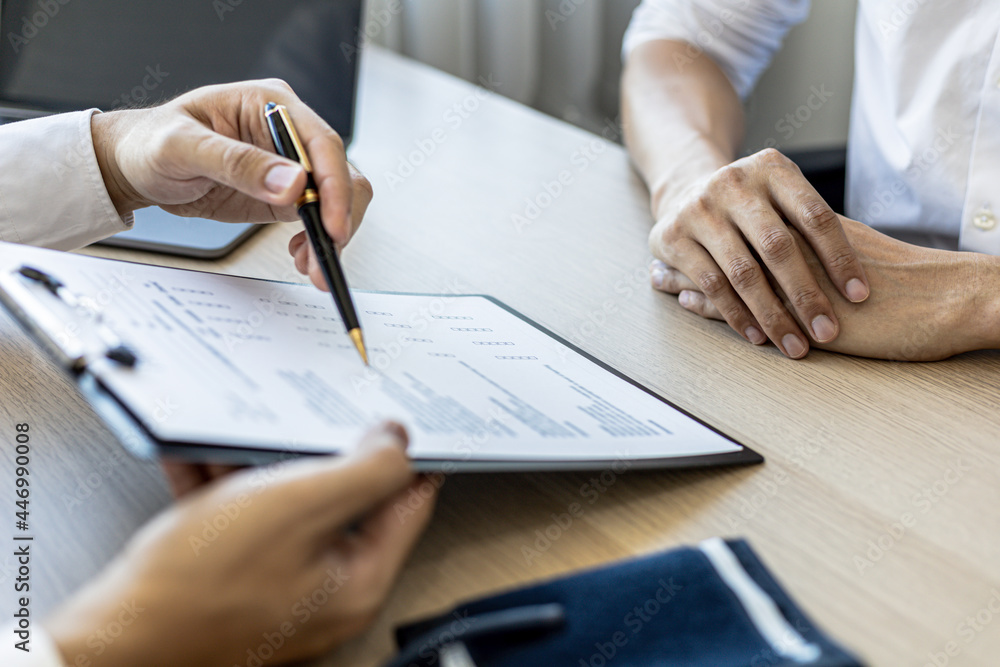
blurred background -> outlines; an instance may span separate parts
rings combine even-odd
[[[500,93],[586,129],[597,130],[618,117],[618,87],[621,68],[620,50],[622,35],[639,0],[368,0],[363,32],[371,41],[473,82],[491,75]],[[771,145],[789,151],[842,148],[846,142],[853,75],[853,40],[857,0],[813,0],[810,19],[790,32],[784,47],[747,102],[748,125],[746,153]],[[817,109],[803,108],[815,87],[829,97]]]

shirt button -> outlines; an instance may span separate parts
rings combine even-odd
[[[983,231],[989,231],[994,229],[997,224],[996,216],[990,210],[984,209],[977,212],[973,217],[972,222],[975,227]]]

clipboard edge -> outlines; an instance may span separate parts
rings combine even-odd
[[[313,455],[309,452],[290,452],[264,448],[165,441],[158,438],[94,375],[86,371],[77,374],[64,367],[93,408],[126,449],[141,459],[155,458],[159,454],[178,457],[191,461],[234,462],[254,464],[273,462],[290,456]],[[740,451],[713,454],[649,459],[630,459],[631,467],[647,469],[673,469],[757,464],[766,461],[761,454],[600,359],[594,356],[495,297],[482,293],[451,294],[372,290],[351,290],[366,293],[453,298],[481,298],[490,302],[606,371],[665,404],[692,420],[740,447]],[[457,472],[511,472],[603,469],[612,464],[611,460],[565,461],[461,461],[424,459],[414,461],[414,468],[419,472],[439,471],[448,463]],[[301,286],[307,288],[307,284],[258,277],[223,274],[187,268],[165,267],[138,262],[97,257],[90,257],[95,260],[116,263],[121,262],[195,273],[205,273],[262,282]],[[41,342],[7,303],[2,304],[28,334],[31,339],[51,357],[57,356]],[[323,455],[337,455],[332,451]]]

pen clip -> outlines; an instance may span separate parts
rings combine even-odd
[[[62,366],[75,373],[83,372],[97,357],[104,357],[126,367],[134,367],[138,360],[134,352],[119,339],[104,322],[102,314],[84,299],[74,296],[61,281],[42,271],[28,266],[23,266],[9,274],[0,275],[0,300],[28,332],[53,355]],[[49,294],[54,302],[61,304],[71,317],[60,316],[41,298],[43,294]],[[33,284],[42,287],[45,292],[32,288]],[[80,318],[81,310],[87,317]]]
[[[300,163],[308,174],[313,173],[311,163],[299,136],[285,106],[269,101],[265,107],[265,115],[276,149],[283,157]],[[289,149],[293,150],[297,155],[291,155]]]

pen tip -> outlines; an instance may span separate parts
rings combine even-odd
[[[277,104],[274,102],[268,102],[265,106],[265,111],[270,111],[276,108]]]
[[[361,330],[360,328],[354,328],[349,331],[349,334],[362,359],[363,363],[368,366],[369,362]]]

